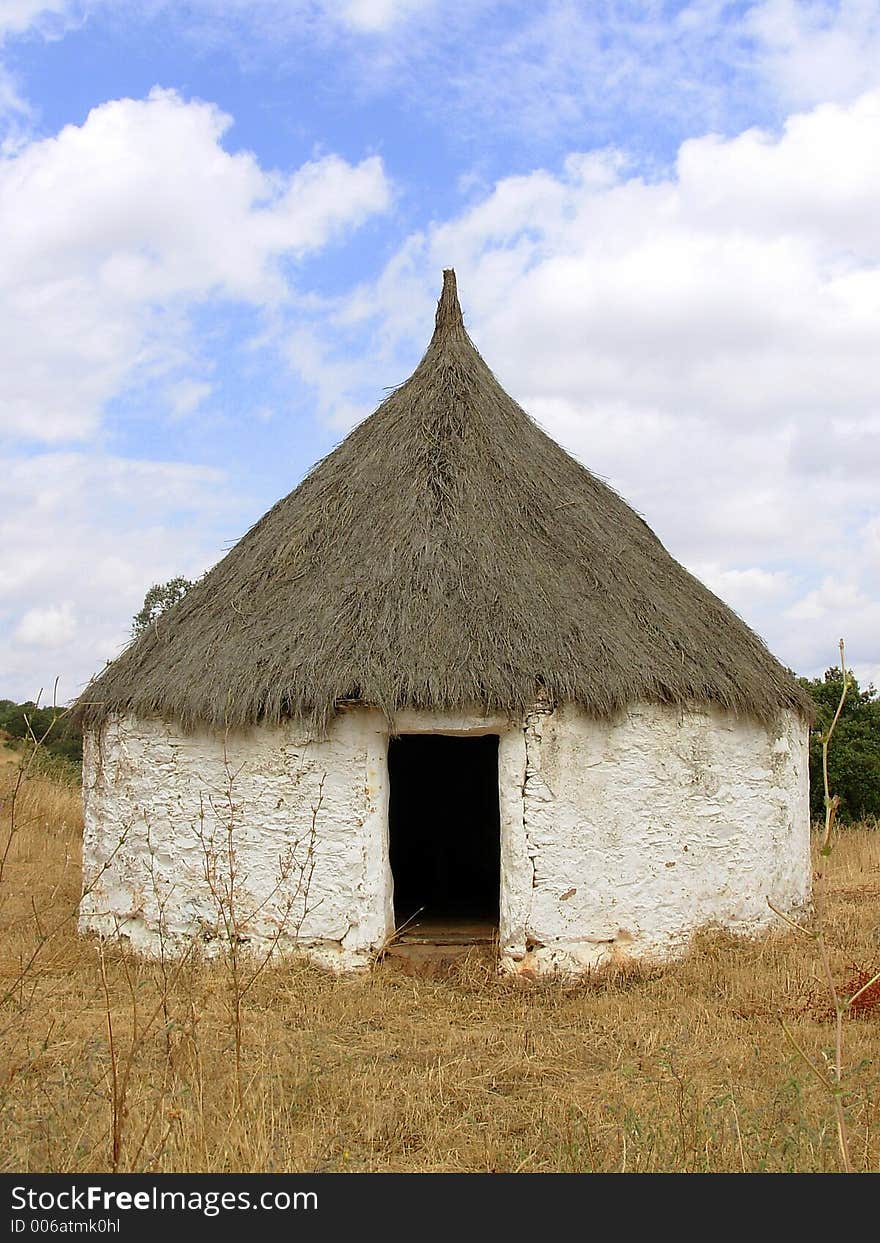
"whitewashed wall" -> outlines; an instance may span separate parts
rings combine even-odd
[[[681,949],[696,929],[713,923],[740,933],[752,933],[777,922],[767,900],[788,913],[809,900],[810,882],[807,727],[799,717],[788,713],[773,731],[718,711],[684,713],[672,707],[643,705],[610,720],[598,721],[571,707],[529,716],[525,732],[527,753],[522,837],[516,859],[528,858],[528,872],[518,863],[507,876],[509,910],[517,913],[501,931],[505,966],[523,971],[589,969],[618,956],[667,956]]]
[[[87,738],[84,753],[84,887],[80,927],[109,935],[118,930],[141,952],[157,954],[162,935],[172,947],[195,935],[210,953],[229,913],[229,828],[236,872],[232,893],[240,935],[257,951],[290,948],[297,939],[318,960],[343,969],[363,964],[393,928],[387,842],[387,739],[373,713],[346,713],[338,717],[327,741],[311,742],[289,727],[228,734],[185,734],[159,721],[110,720],[99,739]],[[206,868],[213,870],[213,886],[207,883]]]
[[[608,721],[597,721],[572,707],[531,713],[525,723],[477,715],[401,714],[392,725],[397,733],[498,734],[501,837],[500,941],[504,968],[522,973],[585,970],[622,955],[667,955],[681,950],[695,929],[713,922],[740,932],[757,931],[775,921],[766,899],[788,912],[808,900],[810,887],[807,729],[793,714],[772,731],[719,712],[682,713],[669,707],[641,706]],[[388,727],[379,714],[363,710],[340,714],[326,742],[310,742],[289,727],[228,736],[203,735],[187,736],[160,722],[111,720],[99,739],[87,739],[84,766],[85,831],[82,929],[126,935],[141,952],[157,953],[160,933],[175,944],[196,934],[209,950],[217,944],[219,907],[215,891],[228,873],[228,827],[232,826],[239,928],[254,948],[305,946],[316,960],[343,969],[365,964],[393,930],[393,889],[388,857]],[[216,870],[214,896],[205,879],[206,862]]]

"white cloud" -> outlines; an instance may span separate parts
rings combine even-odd
[[[558,438],[643,512],[672,552],[739,608],[784,660],[805,672],[832,664],[839,632],[851,637],[850,655],[860,668],[880,669],[878,497],[880,470],[880,376],[876,364],[880,322],[880,92],[869,93],[847,106],[827,105],[791,119],[777,135],[751,130],[729,140],[711,136],[684,143],[673,174],[650,183],[631,173],[618,153],[573,155],[561,171],[506,178],[471,209],[407,240],[376,285],[356,291],[339,313],[342,324],[375,319],[375,341],[413,351],[431,325],[428,289],[437,290],[441,267],[456,266],[467,320],[482,351],[510,392]],[[822,579],[857,585],[857,593],[840,591],[836,608],[797,613]],[[346,368],[324,372],[322,400],[328,411],[350,399],[346,384]],[[387,356],[373,349],[373,374],[390,384]]]
[[[869,92],[846,107],[828,103],[787,119],[780,137],[754,128],[728,141],[712,135],[683,143],[677,161],[679,191],[696,224],[705,220],[714,231],[721,225],[761,239],[794,238],[823,248],[825,260],[847,275],[846,256],[851,254],[857,263],[880,258],[880,222],[876,208],[876,195],[880,180],[880,91]]]
[[[454,111],[457,131],[471,137],[487,129],[525,137],[588,128],[595,138],[623,116],[661,118],[674,124],[688,123],[696,110],[707,128],[727,129],[763,106],[766,114],[833,100],[847,103],[877,84],[880,61],[880,12],[876,0],[759,0],[747,6],[726,0],[691,0],[687,4],[624,4],[616,0],[538,0],[519,6],[482,0],[313,0],[294,5],[276,0],[250,0],[250,10],[292,13],[299,29],[318,6],[326,24],[385,37],[381,56],[373,60],[370,47],[354,57],[362,83],[382,90],[392,85],[444,118]],[[238,0],[201,0],[207,8],[221,11]]]
[[[334,0],[324,0],[323,7],[329,16],[336,16],[355,29],[367,32],[384,31],[414,13],[433,7],[434,0],[346,0],[340,5]]]
[[[193,414],[211,394],[213,390],[211,384],[194,380],[183,380],[171,386],[168,392],[168,398],[174,415],[180,418]]]
[[[4,65],[0,62],[0,119],[5,125],[5,130],[0,147],[0,154],[11,153],[24,141],[21,132],[22,122],[29,117],[29,107],[20,90],[19,84]]]
[[[170,13],[185,31],[202,41],[216,41],[229,35],[230,28],[234,27],[237,39],[249,35],[277,44],[279,40],[313,40],[323,44],[334,38],[350,36],[370,40],[375,36],[386,36],[412,19],[427,15],[438,9],[442,12],[452,0],[441,6],[437,0],[190,0],[183,12],[176,0],[134,0],[134,6],[140,14],[148,16],[161,12]],[[112,6],[114,0],[80,0],[92,10]],[[472,0],[484,4],[486,0]],[[62,6],[66,0],[57,0]]]
[[[685,6],[621,4],[618,0],[539,0],[518,6],[491,0],[446,0],[444,4],[424,5],[413,20],[389,26],[380,57],[368,47],[355,48],[353,61],[361,90],[401,94],[449,130],[449,138],[484,148],[503,140],[532,149],[551,135],[578,133],[593,142],[619,128],[622,120],[650,115],[653,129],[659,117],[677,124],[690,118],[697,107],[706,125],[718,124],[741,101],[740,79],[748,75],[747,37],[741,22],[728,16],[728,6],[715,0],[697,0]]]
[[[699,139],[682,145],[675,176],[652,183],[628,174],[617,157],[572,156],[560,176],[544,172],[502,180],[481,204],[405,244],[389,278],[379,282],[370,299],[390,318],[401,286],[407,309],[398,326],[403,331],[413,285],[434,285],[439,267],[452,262],[460,268],[470,314],[491,358],[509,358],[508,373],[520,390],[544,402],[589,401],[593,411],[621,404],[643,416],[694,417],[737,429],[784,428],[794,445],[817,429],[836,442],[844,440],[844,418],[863,435],[877,409],[878,385],[874,360],[880,311],[880,226],[874,207],[880,193],[880,97],[877,91],[848,108],[828,107],[794,119],[777,138],[753,130],[733,140]],[[370,301],[361,297],[355,306],[365,315]],[[833,415],[840,421],[829,429],[823,421]]]
[[[81,126],[67,126],[54,138],[34,142],[0,162],[0,227],[6,259],[0,284],[0,396],[3,431],[49,441],[88,436],[96,430],[104,404],[140,373],[186,362],[186,312],[206,300],[237,300],[260,306],[285,299],[289,289],[278,265],[283,257],[304,257],[388,206],[389,190],[380,159],[371,156],[355,166],[331,154],[285,174],[264,169],[250,152],[229,154],[220,143],[231,121],[214,106],[156,88],[146,100],[117,100],[94,109]]]
[[[193,14],[212,14],[219,18],[240,17],[259,23],[274,23],[277,32],[279,25],[307,30],[316,19],[364,33],[385,32],[406,19],[434,8],[438,0],[192,0],[188,7]],[[60,20],[75,20],[85,14],[121,7],[116,0],[0,0],[0,38],[7,34],[18,35],[39,26],[55,29]],[[129,0],[128,7],[132,17],[141,14],[148,15],[176,7],[176,0]]]
[[[0,232],[4,239],[4,263],[0,281],[0,434],[46,442],[63,442],[96,434],[106,404],[144,376],[153,377],[153,402],[178,419],[192,414],[212,393],[202,359],[189,360],[198,343],[187,322],[193,311],[231,302],[288,314],[294,301],[288,261],[311,255],[389,204],[390,191],[380,160],[372,156],[355,165],[329,154],[285,173],[266,169],[248,152],[230,154],[221,144],[231,120],[208,102],[186,102],[173,92],[154,90],[146,100],[116,100],[94,109],[81,126],[68,126],[55,137],[31,142],[0,159]],[[0,562],[0,681],[5,693],[26,697],[61,673],[67,698],[126,640],[128,623],[149,584],[182,573],[197,573],[216,558],[231,531],[214,526],[222,512],[235,513],[236,500],[224,497],[218,473],[195,466],[132,461],[102,453],[56,453],[6,459],[0,470],[0,542],[14,553]],[[243,514],[236,513],[231,534],[243,530]]]
[[[621,124],[650,117],[652,135],[659,124],[681,134],[698,114],[706,127],[728,131],[756,113],[775,116],[781,97],[786,107],[808,105],[825,99],[849,100],[875,83],[880,51],[880,17],[874,0],[761,0],[746,6],[723,0],[692,0],[685,4],[624,4],[617,0],[539,0],[519,6],[498,0],[302,0],[133,0],[0,0],[0,39],[36,33],[53,38],[87,19],[97,24],[123,15],[131,25],[158,17],[200,50],[236,48],[251,66],[255,57],[306,59],[332,51],[338,71],[334,76],[346,95],[388,95],[443,123],[453,140],[486,149],[489,136],[533,148],[541,139],[562,133],[578,134],[595,144],[621,131]],[[26,106],[15,83],[8,83],[15,108]]]
[[[61,606],[29,609],[24,613],[13,634],[13,641],[24,645],[51,648],[58,648],[70,642],[76,632],[76,622],[71,602],[64,602]]]
[[[530,145],[540,137],[563,132],[587,134],[593,143],[619,131],[621,119],[660,119],[681,134],[696,114],[706,127],[728,131],[759,109],[774,116],[781,102],[786,109],[834,99],[846,102],[876,84],[880,50],[880,13],[875,0],[759,0],[747,6],[723,0],[692,0],[685,4],[624,4],[617,0],[537,0],[519,7],[500,0],[305,0],[192,0],[184,6],[172,0],[100,0],[0,0],[0,39],[34,33],[54,38],[87,18],[97,23],[122,12],[131,24],[162,15],[179,36],[203,49],[237,47],[249,61],[256,55],[306,57],[333,48],[345,92],[392,94],[447,124],[454,115],[454,135],[471,144],[489,134]],[[24,103],[14,83],[8,84],[17,109]]]
[[[535,0],[519,5],[503,0],[257,0],[128,0],[123,12],[131,24],[161,15],[167,27],[199,50],[237,51],[252,70],[255,60],[290,68],[331,52],[334,70],[322,79],[321,92],[337,90],[349,101],[368,95],[386,96],[428,115],[446,128],[446,141],[492,146],[497,137],[531,147],[537,139],[561,132],[589,133],[590,142],[617,126],[622,116],[689,120],[696,108],[707,125],[715,125],[743,100],[742,78],[752,88],[747,32],[736,8],[723,0],[693,0],[685,6],[654,2],[640,5],[611,0]],[[119,13],[119,0],[52,0],[70,22],[86,14],[96,23]],[[28,21],[44,30],[48,23],[38,21],[39,4],[21,0]]]
[[[0,0],[0,124],[3,128],[0,134],[0,153],[12,152],[26,142],[28,129],[33,120],[33,110],[26,96],[22,84],[4,61],[5,54],[9,41],[17,37],[31,35],[36,29],[47,36],[57,36],[64,33],[71,23],[81,17],[89,0]]]
[[[773,87],[789,105],[802,106],[829,100],[847,101],[877,84],[880,61],[880,10],[875,0],[765,0],[751,7],[746,19],[746,27],[758,41],[760,68]]]
[[[69,12],[74,6],[72,0],[0,0],[0,40],[5,35],[23,33],[42,19],[57,17]]]
[[[792,588],[791,574],[787,571],[769,571],[760,567],[737,569],[725,568],[717,562],[692,564],[691,569],[700,579],[738,611],[747,612],[753,611],[759,604],[773,604],[789,595]]]
[[[856,582],[829,577],[822,581],[819,587],[811,591],[790,608],[788,612],[792,620],[812,622],[829,617],[840,618],[855,607],[868,607],[873,603],[866,598]]]
[[[247,524],[229,496],[225,476],[219,471],[175,463],[137,462],[111,456],[54,452],[26,459],[0,459],[0,545],[15,552],[0,562],[0,686],[4,695],[29,699],[61,674],[60,702],[74,695],[106,658],[116,655],[127,640],[130,619],[141,605],[146,588],[180,573],[195,577],[220,556],[223,543]]]
[[[794,602],[786,612],[782,621],[793,658],[807,663],[816,673],[838,662],[837,643],[840,638],[845,639],[847,661],[863,685],[869,682],[880,688],[880,662],[877,658],[877,637],[880,633],[880,588],[876,576],[872,581],[864,576],[850,577],[850,566],[845,564],[841,572],[827,575],[816,587]],[[826,636],[826,641],[820,646],[816,642],[818,634]]]
[[[24,33],[47,17],[58,17],[68,9],[68,0],[0,0],[0,58],[4,52],[4,46],[10,38]],[[14,149],[22,140],[22,127],[31,119],[31,108],[23,93],[20,83],[1,58],[0,61],[0,122],[4,127],[0,152]]]

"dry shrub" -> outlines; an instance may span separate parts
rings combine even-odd
[[[837,1137],[826,1094],[783,1036],[780,1014],[813,1058],[832,1056],[830,1026],[804,1003],[822,990],[821,966],[813,945],[791,931],[751,941],[712,931],[698,937],[688,958],[664,968],[633,966],[577,981],[521,981],[502,978],[476,954],[440,978],[411,978],[384,964],[360,978],[336,978],[291,960],[267,968],[243,1000],[242,1090],[239,1101],[224,970],[193,955],[177,968],[138,960],[122,945],[104,947],[103,962],[95,940],[78,937],[72,917],[78,893],[80,815],[75,792],[39,777],[27,784],[0,898],[0,1169],[81,1172],[112,1168],[115,1134],[118,1169],[164,1172],[265,1170],[478,1171],[824,1171],[838,1168]],[[854,971],[877,965],[880,916],[880,835],[857,828],[840,835],[829,874],[826,937],[836,978],[847,988]],[[855,1169],[879,1169],[877,1009],[866,1007],[845,1019],[845,1106]]]

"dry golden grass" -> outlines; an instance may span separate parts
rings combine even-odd
[[[119,1169],[159,1171],[590,1171],[822,1171],[840,1168],[829,1096],[784,1038],[781,1015],[809,1055],[821,1060],[834,1043],[814,943],[793,933],[751,942],[706,933],[685,961],[659,970],[631,970],[576,984],[516,982],[496,977],[488,965],[475,960],[443,979],[411,978],[381,965],[363,979],[338,979],[290,962],[265,971],[245,999],[244,1095],[238,1108],[224,967],[192,961],[178,969],[139,962],[119,948],[106,951],[104,992],[97,944],[77,937],[73,918],[80,884],[78,791],[38,777],[28,782],[17,808],[21,821],[0,893],[0,1098],[0,1170],[93,1172],[112,1164],[112,1062],[108,1040],[108,997],[117,1069]],[[828,937],[839,982],[880,962],[880,832],[868,828],[842,832],[830,863]],[[880,1021],[875,1014],[845,1021],[844,1080],[853,1165],[862,1171],[880,1168]]]

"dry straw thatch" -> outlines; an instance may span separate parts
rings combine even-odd
[[[742,620],[670,556],[642,519],[612,490],[567,454],[505,393],[465,332],[453,272],[447,271],[431,343],[414,373],[309,474],[296,490],[276,504],[197,585],[89,685],[76,707],[82,725],[95,728],[110,711],[174,719],[185,728],[277,722],[288,716],[322,732],[342,701],[364,701],[391,715],[398,709],[455,710],[468,705],[520,714],[541,694],[556,702],[573,701],[600,717],[638,701],[717,705],[766,722],[784,707],[808,711],[799,686]]]

